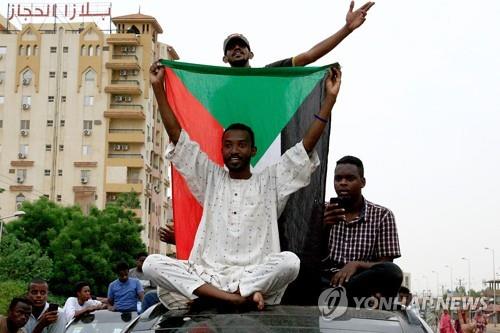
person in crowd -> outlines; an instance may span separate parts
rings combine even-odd
[[[334,286],[343,286],[346,290],[349,301],[352,306],[355,297],[396,297],[400,288],[403,277],[401,269],[391,261],[400,256],[398,235],[394,215],[389,209],[366,200],[362,194],[362,190],[366,184],[363,162],[358,158],[353,156],[346,156],[337,161],[334,177],[334,187],[338,197],[332,199],[326,206],[324,217],[326,244],[326,255],[322,261],[323,266],[322,283],[324,289]]]
[[[76,283],[75,289],[75,293],[76,297],[69,297],[66,301],[63,309],[67,322],[74,318],[77,318],[82,315],[88,313],[92,312],[96,310],[105,309],[107,305],[97,300],[91,298],[90,283],[83,281]]]
[[[62,333],[65,331],[66,319],[62,311],[57,304],[49,304],[48,301],[49,287],[47,282],[42,279],[33,279],[29,284],[27,298],[32,302],[32,312],[26,324],[23,328],[24,333]]]
[[[119,262],[116,267],[116,271],[118,278],[109,284],[108,291],[108,302],[111,307],[110,310],[122,312],[134,312],[138,310],[138,303],[142,302],[144,295],[144,290],[139,280],[135,278],[129,277],[129,268],[128,264],[124,262]]]
[[[442,333],[455,333],[451,320],[451,317],[448,310],[444,309],[439,322],[439,332]]]
[[[262,311],[265,303],[278,305],[288,284],[297,277],[300,261],[292,252],[280,252],[280,248],[277,221],[290,194],[308,185],[311,175],[320,163],[313,149],[325,128],[340,87],[341,73],[336,67],[327,77],[325,87],[325,100],[301,142],[287,151],[278,163],[257,174],[251,174],[250,161],[256,152],[253,130],[244,124],[232,124],[225,129],[222,139],[222,155],[227,170],[212,163],[196,142],[191,141],[178,122],[165,97],[164,82],[165,68],[159,63],[154,63],[150,70],[151,81],[163,122],[171,140],[167,156],[186,180],[195,197],[203,206],[203,213],[189,260],[177,260],[157,254],[148,256],[143,266],[143,272],[167,292],[167,300],[161,298],[169,308],[184,307],[193,300],[199,297],[236,305],[252,305]]]
[[[8,310],[7,317],[5,317],[0,315],[0,333],[23,333],[22,327],[26,324],[31,314],[32,309],[32,305],[31,301],[26,298],[16,297],[11,300]]]
[[[156,284],[152,281],[147,278],[144,273],[142,269],[143,264],[148,254],[144,252],[140,252],[136,257],[136,267],[130,269],[129,272],[128,276],[130,277],[137,278],[140,282],[143,287],[145,294],[151,291],[156,291]]]

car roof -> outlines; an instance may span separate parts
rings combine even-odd
[[[332,320],[325,319],[317,306],[298,306],[282,305],[268,306],[262,311],[255,310],[246,312],[228,311],[222,311],[212,308],[193,311],[181,310],[175,310],[167,311],[162,305],[158,305],[155,309],[142,315],[129,332],[185,332],[203,328],[203,332],[321,332],[347,332],[351,333],[366,332],[394,333],[415,332],[426,332],[418,320],[410,319],[406,311],[389,311],[347,308],[345,313],[339,317]]]

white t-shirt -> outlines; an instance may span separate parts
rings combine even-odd
[[[87,300],[83,305],[78,304],[78,299],[75,297],[69,297],[65,303],[63,310],[65,316],[67,321],[69,322],[74,316],[76,312],[88,307],[93,306],[99,305],[103,304],[100,301],[91,299]]]

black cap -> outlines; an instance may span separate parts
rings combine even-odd
[[[224,40],[223,47],[224,54],[225,54],[227,47],[228,43],[233,40],[238,39],[244,42],[250,51],[250,47],[248,39],[243,35],[238,33],[234,33],[230,35]]]

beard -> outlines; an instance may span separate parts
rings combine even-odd
[[[228,169],[229,171],[236,172],[242,171],[246,169],[249,166],[251,157],[250,156],[244,157],[246,156],[239,156],[240,159],[236,161],[232,161],[230,156],[224,158],[224,163]]]
[[[229,62],[231,66],[232,67],[246,67],[247,63],[248,63],[248,59],[241,59],[239,60],[234,60]]]

